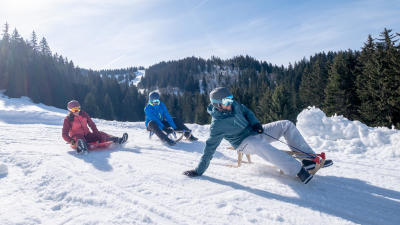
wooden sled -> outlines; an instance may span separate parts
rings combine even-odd
[[[241,152],[237,152],[238,156],[237,165],[228,164],[227,166],[236,168],[240,167],[242,162],[244,162],[243,159],[243,153]],[[250,154],[246,154],[247,162],[247,163],[251,164],[252,162],[251,163],[251,158]],[[227,148],[230,150],[236,150],[231,146]]]
[[[324,166],[325,161],[326,157],[324,152],[323,152],[319,154],[309,154],[300,152],[288,151],[283,151],[290,155],[300,160],[307,160],[314,161],[316,164],[314,169],[308,171],[310,174],[315,175],[318,170]],[[243,153],[241,152],[237,152],[238,156],[237,165],[233,165],[229,164],[227,166],[236,168],[240,167],[243,159]],[[249,154],[246,154],[249,163],[251,163],[250,156]],[[231,146],[226,149],[232,150],[236,150]],[[306,157],[311,155],[315,157],[313,158],[307,158],[309,157]],[[283,170],[280,170],[280,173],[283,174]]]

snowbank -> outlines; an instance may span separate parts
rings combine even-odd
[[[15,124],[36,124],[43,123],[41,124],[61,125],[63,121],[61,118],[64,118],[67,113],[67,110],[60,109],[55,107],[49,106],[42,104],[36,104],[32,102],[30,98],[26,97],[16,98],[9,98],[0,93],[0,123],[3,122]]]
[[[313,146],[313,147],[325,149],[330,151],[334,151],[367,155],[370,156],[375,156],[379,158],[385,158],[389,157],[396,158],[400,157],[400,131],[395,129],[390,129],[383,127],[371,128],[358,121],[351,121],[342,116],[337,116],[327,117],[324,112],[317,108],[313,107],[310,107],[302,111],[297,118],[297,126],[300,131]]]

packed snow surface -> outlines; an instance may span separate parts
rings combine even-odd
[[[334,162],[333,166],[320,170],[310,183],[304,185],[296,178],[281,174],[278,169],[256,156],[252,157],[254,164],[245,163],[240,169],[225,166],[236,162],[236,153],[228,149],[229,144],[224,141],[218,148],[209,168],[202,177],[192,179],[182,175],[183,171],[195,168],[201,156],[209,131],[209,126],[188,124],[200,141],[193,143],[183,141],[172,147],[164,146],[155,136],[150,140],[143,122],[122,122],[94,120],[100,130],[119,136],[128,131],[130,141],[124,146],[77,156],[61,137],[62,123],[67,111],[35,103],[26,98],[13,99],[0,95],[0,163],[2,171],[0,175],[0,224],[169,224],[330,224],[400,224],[400,130],[384,128],[372,128],[356,121],[350,121],[341,116],[328,117],[318,108],[305,109],[298,117],[297,127],[316,152],[324,151]],[[281,149],[288,149],[283,143],[274,144]]]

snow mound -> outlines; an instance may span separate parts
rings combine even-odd
[[[383,127],[371,128],[358,121],[351,121],[344,117],[335,115],[331,117],[327,117],[325,113],[319,109],[314,107],[310,107],[302,111],[297,118],[297,126],[300,131],[312,145],[316,148],[332,151],[339,151],[350,153],[365,153],[369,156],[375,156],[379,158],[384,158],[391,157],[395,158],[400,157],[400,134],[399,130]]]
[[[26,97],[22,97],[18,99],[13,98],[9,98],[1,94],[0,97],[0,123],[2,122],[14,124],[40,124],[57,125],[61,125],[63,121],[62,118],[64,118],[67,113],[67,110],[64,110],[50,106],[42,104],[36,104],[32,102],[30,98]]]

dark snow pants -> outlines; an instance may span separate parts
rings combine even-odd
[[[88,143],[99,141],[100,142],[109,140],[112,136],[104,132],[98,131],[100,132],[93,133],[89,133],[86,135],[76,135],[73,137],[72,138],[77,142],[78,139],[82,139],[86,141]]]
[[[148,131],[152,131],[153,132],[162,140],[166,140],[166,138],[168,138],[167,134],[160,129],[156,122],[152,121],[149,121],[147,128]],[[177,128],[176,131],[189,131],[189,129],[180,119],[174,118],[173,119],[173,120]],[[167,121],[163,120],[162,122],[165,128],[171,127]],[[190,134],[190,132],[185,132],[185,137],[189,136]]]

